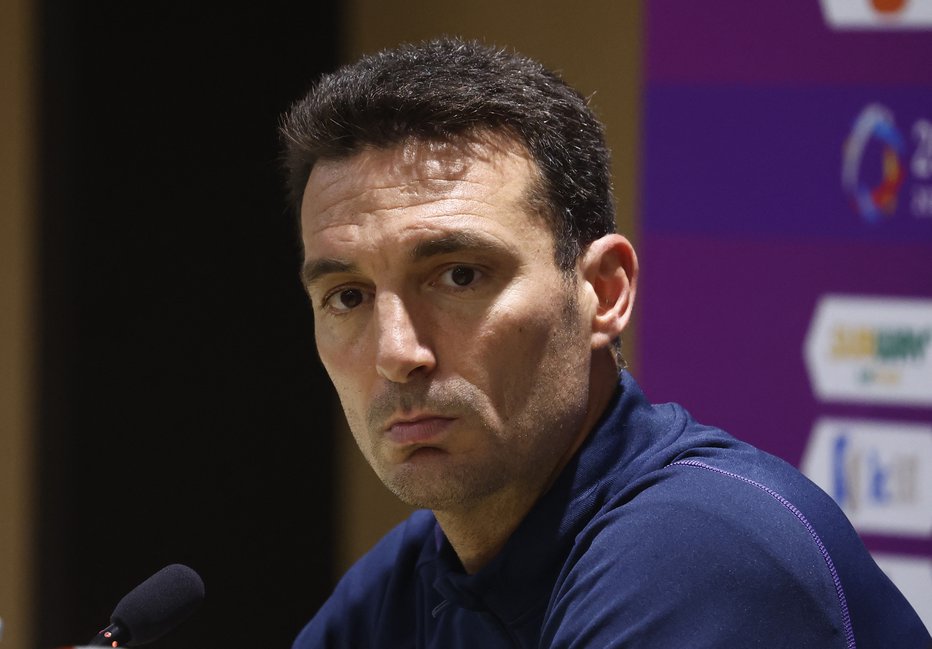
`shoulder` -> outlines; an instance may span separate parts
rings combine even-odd
[[[406,578],[414,573],[415,567],[426,546],[433,543],[436,522],[432,512],[421,510],[416,512],[381,538],[375,546],[354,564],[338,583],[335,593],[365,597],[369,596],[375,590],[390,588],[400,579]]]
[[[774,637],[783,637],[794,647],[844,647],[845,620],[834,581],[819,543],[796,507],[775,489],[737,472],[702,463],[665,466],[607,502],[576,540],[576,544],[553,595],[548,623],[554,646],[575,646],[559,640],[607,632],[605,637],[593,637],[577,646],[661,647],[674,646],[768,646]],[[777,466],[775,482],[784,480]]]
[[[417,566],[423,554],[433,547],[436,521],[429,511],[418,511],[388,533],[342,577],[331,596],[302,631],[293,645],[293,649],[306,649],[324,647],[348,647],[371,646],[370,639],[378,628],[380,636],[391,632],[393,627],[402,634],[409,630],[404,622],[413,614],[413,603]],[[400,616],[393,621],[392,615]]]

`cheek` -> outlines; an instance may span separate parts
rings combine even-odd
[[[362,393],[358,384],[352,383],[346,379],[353,378],[352,374],[342,374],[336,375],[328,369],[331,380],[336,390],[345,419],[351,433],[364,456],[371,462],[371,449],[372,441],[369,437],[366,414],[367,402],[361,395]]]
[[[340,376],[346,373],[346,356],[339,353],[339,345],[325,334],[321,334],[318,330],[315,334],[315,341],[318,355],[332,381],[336,384],[339,380]]]
[[[342,336],[334,335],[331,331],[317,327],[315,331],[315,338],[318,355],[328,375],[336,390],[347,418],[354,430],[361,421],[359,413],[364,411],[365,404],[361,402],[365,384],[371,373],[366,370],[363,354],[363,345],[345,341]]]
[[[317,351],[321,361],[334,383],[359,371],[360,355],[363,345],[359,344],[363,341],[364,327],[356,320],[338,319],[318,314],[315,310],[314,319],[314,334]]]
[[[490,399],[497,402],[503,418],[508,419],[514,411],[527,407],[544,385],[561,381],[575,363],[571,360],[587,348],[578,344],[561,308],[563,295],[550,293],[547,302],[535,301],[523,302],[519,305],[508,305],[490,312],[480,328],[474,344],[466,348],[467,359],[481,376],[480,382],[488,386]]]

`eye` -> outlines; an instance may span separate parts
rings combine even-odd
[[[448,286],[464,288],[471,285],[477,281],[481,276],[481,272],[473,267],[461,265],[457,265],[449,268],[442,273],[438,282]]]
[[[361,289],[355,288],[346,288],[337,291],[327,296],[324,300],[324,305],[333,312],[340,313],[345,313],[361,305],[365,299],[365,294]]]

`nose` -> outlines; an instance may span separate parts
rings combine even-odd
[[[396,295],[384,293],[375,297],[375,320],[377,331],[376,369],[379,375],[388,380],[397,383],[405,383],[422,374],[430,373],[436,365],[435,356],[430,346],[426,344],[425,331],[420,331],[414,318],[402,299]]]

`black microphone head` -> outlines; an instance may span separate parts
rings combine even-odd
[[[205,593],[203,581],[197,573],[189,567],[179,564],[173,564],[165,567],[150,577],[123,597],[115,608],[110,621],[128,631],[128,645],[140,645],[156,640],[189,617],[203,600]]]

